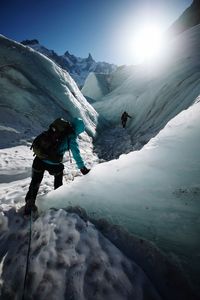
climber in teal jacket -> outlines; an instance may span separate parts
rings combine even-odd
[[[80,118],[75,118],[71,123],[71,124],[73,128],[73,132],[70,134],[64,137],[57,150],[58,157],[60,157],[57,162],[53,160],[42,160],[46,163],[51,164],[59,164],[61,159],[63,159],[63,156],[66,151],[71,151],[74,159],[76,162],[77,166],[80,170],[85,167],[85,165],[81,156],[77,139],[78,135],[84,132],[85,130],[85,126],[82,119]],[[52,124],[50,127],[53,126]]]
[[[34,152],[36,156],[33,162],[32,167],[32,178],[27,195],[26,194],[25,201],[26,203],[24,213],[26,215],[30,215],[31,211],[36,211],[37,209],[35,202],[41,181],[42,181],[45,171],[48,171],[50,175],[54,175],[54,189],[56,189],[63,184],[63,174],[64,166],[62,162],[65,151],[71,151],[71,152],[76,163],[82,174],[85,175],[90,171],[85,165],[80,153],[79,147],[77,139],[78,135],[85,131],[85,127],[82,119],[76,118],[70,123],[61,118],[54,121],[49,127],[48,131],[45,132],[38,136],[33,143],[32,147]]]

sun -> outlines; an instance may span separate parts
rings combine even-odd
[[[150,20],[147,15],[142,15],[137,18],[133,19],[122,19],[121,24],[118,28],[113,30],[112,44],[114,44],[116,51],[114,54],[120,58],[123,58],[124,63],[130,65],[136,65],[146,63],[151,65],[159,69],[168,58],[168,54],[169,40],[166,33],[167,27],[166,22],[155,16],[155,19],[152,14]]]
[[[147,24],[137,29],[136,30],[132,40],[132,53],[134,57],[134,60],[139,63],[151,61],[158,59],[164,49],[164,35],[162,29],[157,25],[151,24]]]
[[[132,40],[132,53],[134,57],[134,60],[140,63],[147,61],[151,61],[158,58],[162,52],[164,47],[164,37],[163,32],[159,26],[157,25],[151,24],[147,24],[142,27],[136,29]]]

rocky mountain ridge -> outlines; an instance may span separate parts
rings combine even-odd
[[[91,54],[89,53],[87,58],[81,58],[69,53],[69,51],[67,51],[62,55],[58,55],[54,50],[50,50],[47,48],[41,45],[40,42],[36,39],[32,39],[34,40],[25,40],[21,42],[24,45],[28,46],[37,51],[43,54],[48,57],[52,60],[62,68],[68,71],[71,76],[75,81],[79,87],[80,89],[83,86],[86,78],[90,72],[106,74],[109,74],[116,70],[117,66],[116,65],[105,62],[96,62],[93,58]]]

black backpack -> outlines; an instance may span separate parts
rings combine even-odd
[[[59,154],[58,149],[59,151],[59,147],[63,141],[63,139],[74,133],[74,131],[73,127],[70,122],[63,120],[65,119],[59,118],[54,121],[49,127],[48,131],[43,132],[35,138],[32,144],[30,149],[32,149],[35,155],[42,160],[50,160],[54,162],[61,162],[63,158],[63,155]],[[69,146],[68,144],[68,148],[69,150]]]

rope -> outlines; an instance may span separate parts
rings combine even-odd
[[[69,156],[69,160],[72,165],[72,158],[71,154],[70,147],[69,137],[67,137],[68,148]],[[67,183],[68,181],[66,176],[64,173],[64,177],[66,181]],[[74,180],[74,176],[72,174],[72,182]]]
[[[27,280],[29,265],[29,259],[30,253],[31,243],[32,227],[32,209],[31,211],[30,219],[29,236],[28,249],[26,263],[26,267],[24,281],[23,292],[22,296],[22,300],[26,299],[25,298],[25,293]]]
[[[70,149],[68,149],[69,153],[69,158],[71,165],[72,163],[72,158]]]
[[[69,137],[67,137],[67,142],[68,146],[69,158],[71,164],[72,162],[72,158],[71,154],[70,147]]]

